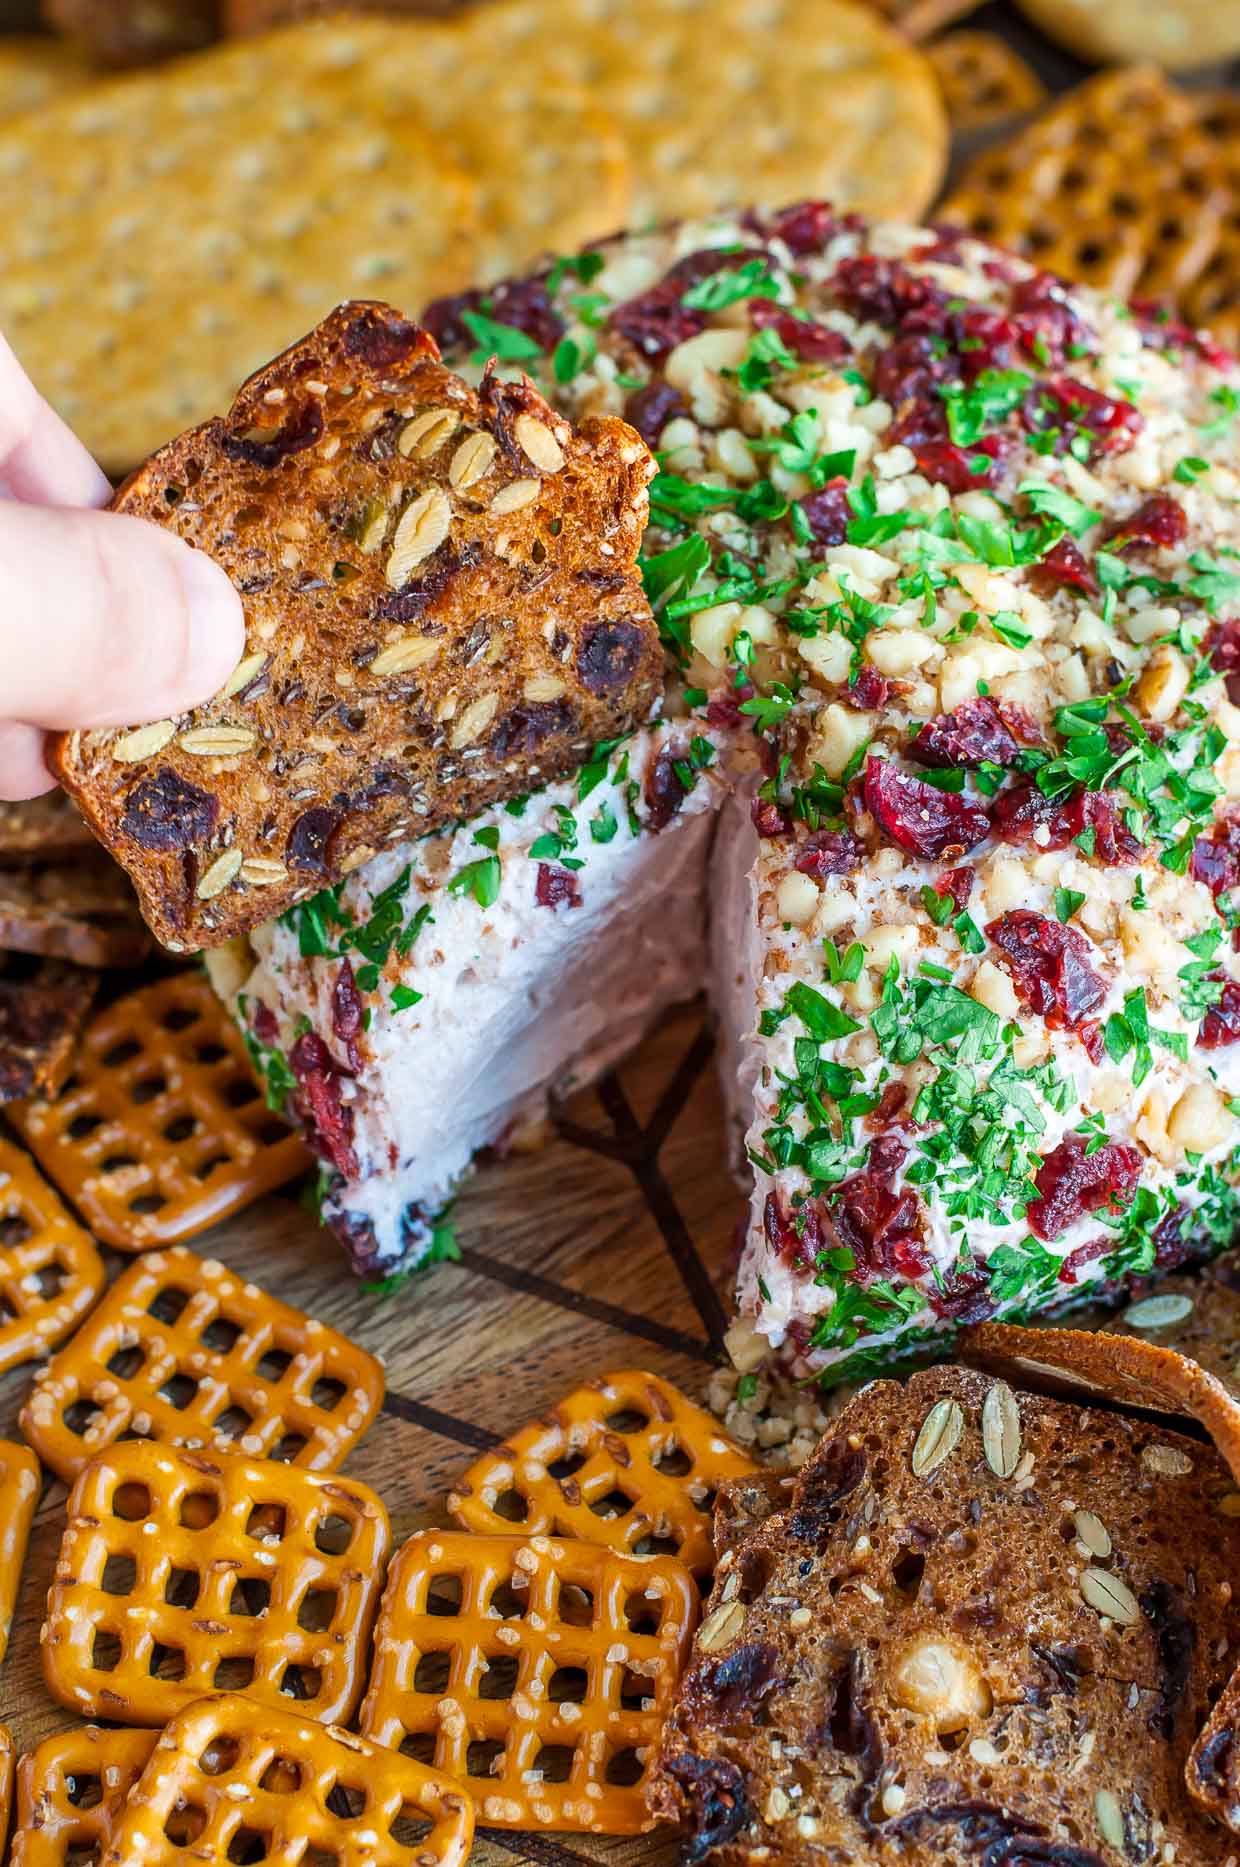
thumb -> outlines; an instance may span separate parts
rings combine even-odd
[[[109,512],[56,510],[0,503],[0,716],[50,730],[138,724],[181,712],[206,699],[225,682],[244,651],[244,624],[240,600],[223,569],[171,533],[138,518]]]

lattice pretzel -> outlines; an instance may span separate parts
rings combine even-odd
[[[0,1440],[0,1660],[7,1649],[30,1529],[41,1492],[41,1471],[37,1458],[24,1446]]]
[[[11,1733],[6,1726],[0,1724],[0,1837],[7,1835],[10,1821],[14,1774],[14,1751]]]
[[[386,1509],[366,1485],[277,1465],[129,1442],[110,1449],[88,1466],[73,1490],[42,1636],[44,1673],[53,1696],[79,1713],[134,1724],[159,1724],[211,1690],[241,1689],[266,1702],[300,1701],[301,1716],[326,1721],[351,1717],[361,1693],[366,1653],[390,1538]]]
[[[47,1464],[70,1483],[95,1454],[127,1433],[172,1444],[272,1458],[319,1470],[335,1468],[367,1429],[382,1401],[385,1380],[379,1363],[340,1334],[239,1279],[216,1261],[176,1248],[141,1258],[117,1279],[90,1320],[41,1372],[20,1414],[22,1431]]]
[[[473,1463],[448,1499],[449,1514],[466,1529],[497,1534],[554,1532],[621,1551],[642,1550],[644,1544],[673,1550],[698,1577],[709,1576],[714,1563],[710,1521],[714,1492],[722,1481],[746,1475],[757,1469],[708,1414],[666,1381],[644,1371],[607,1374],[571,1393],[552,1410]]]
[[[66,1337],[97,1300],[105,1284],[104,1264],[91,1238],[72,1218],[53,1189],[43,1179],[26,1153],[0,1137],[0,1313],[8,1317],[0,1323],[0,1372],[38,1356]]]
[[[403,1757],[382,1751],[349,1732],[313,1724],[295,1714],[271,1710],[240,1697],[224,1696],[194,1705],[169,1724],[128,1803],[100,1867],[173,1867],[190,1860],[203,1866],[261,1859],[266,1867],[305,1867],[330,1861],[333,1867],[464,1867],[472,1842],[474,1811],[469,1798],[455,1785]]]
[[[696,1623],[699,1599],[691,1573],[675,1558],[623,1556],[591,1544],[538,1536],[526,1539],[429,1530],[412,1536],[393,1561],[376,1634],[375,1663],[360,1719],[365,1735],[433,1764],[472,1789],[484,1820],[499,1826],[635,1834],[654,1826],[643,1799],[645,1778]]]
[[[107,1730],[88,1725],[48,1738],[20,1759],[17,1772],[17,1818],[8,1867],[70,1867],[88,1854],[96,1862],[111,1840],[115,1823],[155,1747],[158,1733],[148,1730]]]
[[[53,1181],[67,1194],[97,1236],[121,1250],[135,1251],[185,1240],[296,1176],[310,1164],[304,1145],[265,1105],[239,1033],[201,974],[185,972],[157,982],[111,1004],[88,1025],[73,1071],[55,1099],[14,1104],[11,1117]]]

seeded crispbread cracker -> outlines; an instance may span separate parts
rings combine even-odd
[[[1240,1652],[1240,1522],[1219,1508],[1236,1491],[1215,1451],[1156,1427],[1015,1391],[972,1370],[938,1367],[903,1385],[877,1381],[854,1397],[798,1478],[790,1504],[724,1556],[663,1741],[654,1784],[655,1811],[687,1825],[690,1858],[731,1865],[766,1857],[788,1867],[828,1860],[976,1867],[980,1860],[1073,1867],[1121,1867],[1162,1858],[1201,1867],[1223,1860],[1221,1830],[1190,1803],[1182,1772],[1195,1737]]]
[[[0,39],[0,122],[6,122],[29,111],[41,108],[53,99],[80,89],[92,81],[93,75],[90,68],[75,50],[44,37],[22,36]]]
[[[127,967],[140,963],[151,952],[151,942],[139,914],[137,900],[122,870],[99,849],[60,861],[0,870],[0,952],[36,954],[94,968]]]
[[[1202,270],[1182,297],[1182,310],[1191,323],[1206,326],[1234,350],[1240,348],[1240,97],[1234,92],[1214,92],[1203,97],[1198,104],[1198,121],[1223,165],[1228,188],[1228,199],[1220,235]]]
[[[0,216],[8,230],[0,286],[0,325],[41,388],[108,470],[125,473],[180,430],[225,408],[236,384],[295,339],[350,292],[364,296],[380,278],[385,292],[415,305],[470,272],[474,189],[418,125],[415,63],[384,59],[378,44],[353,57],[349,35],[306,26],[209,51],[147,73],[107,81],[0,132]]]
[[[1082,59],[1104,65],[1148,58],[1172,69],[1203,67],[1240,53],[1240,9],[1223,0],[1149,0],[1017,0],[1023,12],[1050,37]]]
[[[631,225],[743,202],[791,200],[810,192],[830,197],[838,207],[913,218],[931,201],[942,178],[948,148],[945,115],[933,74],[922,55],[870,9],[841,0],[769,0],[758,10],[751,0],[712,0],[709,10],[658,0],[602,9],[592,0],[502,0],[472,11],[436,40],[430,72],[434,92],[484,98],[512,85],[535,100],[568,81],[591,90],[620,128],[632,168]]]
[[[54,791],[34,799],[16,802],[0,802],[0,868],[53,859],[96,846],[79,812],[63,792]]]
[[[1236,1673],[1219,1699],[1193,1748],[1185,1773],[1190,1793],[1199,1804],[1234,1833],[1240,1835],[1240,1672]]]
[[[966,134],[988,128],[1033,111],[1045,100],[1047,90],[1033,68],[1003,39],[991,32],[963,30],[946,34],[929,45],[926,52],[940,82],[950,122],[955,131]]]
[[[1107,72],[1068,93],[1011,140],[972,159],[939,217],[1018,252],[1044,268],[1120,296],[1175,299],[1199,276],[1217,242],[1227,201],[1226,179],[1218,151],[1198,123],[1194,104],[1152,65]]]
[[[340,0],[221,0],[223,24],[226,32],[237,35],[258,33],[294,21],[324,16],[342,11]],[[462,10],[474,0],[350,0],[348,11],[417,18],[455,14]]]
[[[53,28],[71,38],[99,62],[119,66],[144,63],[176,54],[200,50],[216,36],[219,28],[218,0],[42,0],[44,17]]]
[[[53,960],[30,963],[0,955],[0,1104],[32,1096],[53,1097],[68,1073],[80,1033],[98,988],[98,974]]]
[[[635,432],[616,418],[586,418],[576,430],[527,384],[486,377],[476,392],[440,365],[434,340],[384,305],[349,304],[244,386],[229,415],[175,441],[120,489],[113,506],[163,523],[225,565],[244,598],[248,630],[244,657],[220,694],[193,713],[127,730],[73,734],[54,743],[52,762],[98,836],[132,874],[149,926],[174,951],[219,945],[332,883],[391,841],[442,826],[576,768],[594,743],[631,730],[648,715],[662,684],[658,634],[635,567],[655,463]]]

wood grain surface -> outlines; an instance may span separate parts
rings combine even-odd
[[[389,1297],[366,1293],[352,1277],[337,1246],[291,1188],[193,1240],[192,1246],[342,1331],[384,1360],[388,1393],[381,1415],[342,1469],[372,1484],[389,1506],[396,1545],[416,1529],[445,1521],[443,1495],[470,1460],[581,1381],[608,1370],[643,1367],[660,1372],[702,1401],[725,1322],[724,1293],[741,1197],[725,1166],[722,1113],[704,1012],[697,1006],[674,1014],[618,1074],[564,1106],[548,1144],[537,1153],[484,1164],[453,1212],[463,1259],[415,1276]],[[33,1528],[8,1654],[0,1667],[0,1720],[10,1726],[19,1752],[75,1721],[46,1694],[37,1648],[44,1604],[65,1519],[66,1486],[48,1474]],[[583,1836],[527,1836],[486,1831],[473,1858],[484,1867],[518,1858],[551,1867],[594,1861],[645,1862],[672,1858],[676,1844],[665,1838],[609,1842]],[[17,1410],[32,1377],[29,1366],[0,1379],[0,1437],[17,1437]]]

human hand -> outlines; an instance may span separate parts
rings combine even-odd
[[[245,634],[240,601],[224,570],[171,533],[135,517],[98,511],[110,495],[109,483],[82,446],[38,394],[0,337],[0,801],[34,796],[54,785],[43,758],[45,732],[142,723],[183,712],[221,687],[242,655]]]

